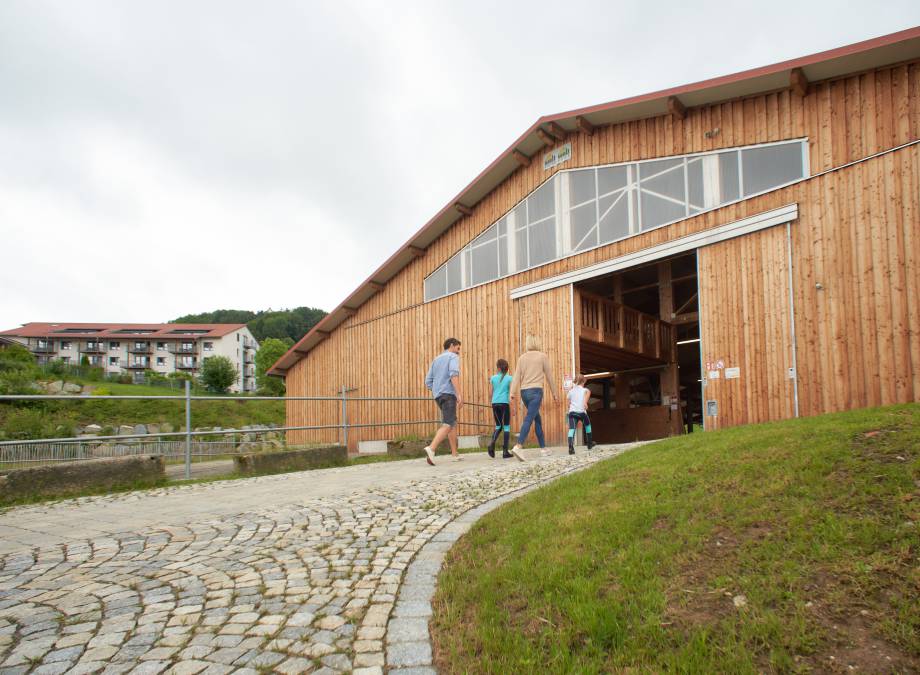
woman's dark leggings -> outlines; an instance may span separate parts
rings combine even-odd
[[[491,442],[493,449],[500,432],[504,433],[504,442],[503,449],[507,452],[509,446],[510,426],[510,405],[506,403],[493,403],[492,408],[495,421],[495,427]]]

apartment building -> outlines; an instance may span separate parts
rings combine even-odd
[[[85,363],[103,368],[108,375],[131,373],[135,382],[143,382],[148,371],[166,375],[175,372],[197,374],[204,360],[213,356],[226,356],[237,368],[240,377],[231,390],[237,392],[255,391],[255,355],[259,346],[245,324],[111,324],[89,323],[35,323],[26,323],[20,328],[0,332],[0,337],[14,341],[30,349],[40,364],[56,360],[74,364]]]

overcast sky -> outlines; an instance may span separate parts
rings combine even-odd
[[[216,308],[266,309],[309,305],[331,310],[539,116],[665,88],[825,50],[920,24],[920,3],[763,2],[759,3],[607,2],[313,2],[0,0],[0,330],[31,321],[155,322]]]

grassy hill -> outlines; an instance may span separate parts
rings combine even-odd
[[[169,400],[103,400],[47,401],[10,404],[0,402],[0,439],[64,437],[71,436],[76,427],[94,423],[107,427],[117,428],[121,424],[128,424],[169,422],[177,429],[184,424],[184,402]],[[255,424],[283,426],[285,419],[284,403],[280,401],[229,401],[197,401],[192,403],[192,426],[234,428]],[[91,382],[68,376],[68,381],[100,387],[109,394],[155,396],[182,395],[180,390],[143,385]]]
[[[845,413],[676,438],[639,448],[516,500],[484,517],[450,552],[440,576],[432,627],[438,669],[444,673],[605,672],[853,672],[919,672],[920,664],[920,406],[912,405]]]

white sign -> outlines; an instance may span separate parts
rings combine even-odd
[[[571,159],[572,154],[571,143],[566,143],[566,144],[549,152],[544,155],[544,170],[547,170],[563,163]]]
[[[563,382],[563,388],[567,391],[573,389],[574,379],[571,375],[565,375]]]
[[[720,371],[718,370],[710,370],[708,373],[708,379],[712,380],[719,379],[720,379]]]
[[[729,368],[725,368],[725,379],[736,379],[740,378],[740,367],[733,367]]]

